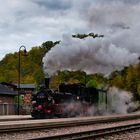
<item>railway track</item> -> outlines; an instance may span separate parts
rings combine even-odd
[[[23,120],[13,121],[15,120],[10,121],[6,121],[0,122],[0,133],[7,132],[25,131],[31,130],[46,129],[55,128],[68,127],[72,127],[82,125],[86,125],[100,123],[112,122],[116,122],[125,120],[129,120],[140,119],[140,114],[131,114],[127,115],[118,115],[106,116],[90,117],[86,117],[72,118],[54,119],[48,119],[30,120]]]
[[[56,119],[46,119],[40,120],[42,119],[36,120],[27,120],[9,121],[5,121],[1,122],[0,120],[0,138],[1,140],[1,136],[10,135],[12,136],[13,134],[16,135],[14,138],[18,135],[20,136],[20,132],[23,135],[27,136],[27,133],[36,133],[36,135],[30,138],[38,139],[47,139],[51,140],[58,139],[76,139],[74,140],[83,139],[87,139],[91,137],[98,137],[102,135],[106,135],[112,133],[116,133],[116,131],[125,130],[135,129],[140,127],[140,114],[136,113],[138,114],[120,115],[105,116],[89,117],[70,118]],[[96,127],[101,125],[104,126],[107,124],[124,122],[127,121],[130,122],[124,125],[124,123],[122,128],[121,123],[120,126],[116,125],[111,127],[107,125],[109,127]],[[59,135],[53,136],[46,136],[46,133],[53,130],[53,132],[55,128],[57,130],[53,133],[55,134],[57,131],[58,130],[64,133]],[[80,132],[73,131],[68,134],[66,134],[64,130],[65,128],[69,129],[70,128],[74,130],[74,126],[75,127],[75,131],[79,127],[86,128],[79,131],[82,131]],[[85,127],[88,126],[94,126],[94,128],[89,130]],[[44,132],[43,136],[39,134],[37,135],[37,133],[42,133],[43,132]],[[2,139],[7,139],[4,137],[2,137]],[[38,137],[38,135],[39,135],[42,137]],[[134,121],[137,120],[137,122]],[[124,129],[123,127],[124,127],[126,128]],[[30,137],[28,137],[29,140]]]
[[[96,138],[102,137],[107,135],[111,135],[115,133],[115,134],[118,133],[122,132],[127,131],[138,129],[140,129],[140,122],[138,123],[133,123],[125,124],[124,126],[124,124],[117,126],[115,126],[100,128],[92,130],[79,132],[67,134],[51,136],[44,137],[29,139],[30,140],[88,140],[92,139],[92,140]]]

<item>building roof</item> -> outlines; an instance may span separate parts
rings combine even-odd
[[[17,95],[17,92],[15,91],[11,88],[6,85],[0,84],[0,95]]]
[[[34,84],[20,84],[20,89],[35,89],[36,87],[36,85]],[[18,84],[15,84],[17,87],[18,89]]]
[[[17,86],[14,84],[5,82],[1,82],[0,84],[9,86],[10,87],[16,88]]]

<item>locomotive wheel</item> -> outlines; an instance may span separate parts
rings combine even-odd
[[[54,114],[45,114],[45,117],[43,118],[50,119],[54,118]]]
[[[45,118],[45,114],[40,114],[36,117],[39,119],[44,119]]]

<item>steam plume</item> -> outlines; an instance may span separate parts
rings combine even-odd
[[[87,38],[83,40],[78,39],[74,39],[68,36],[64,36],[62,41],[63,42],[53,48],[47,53],[43,59],[44,67],[45,72],[51,75],[58,71],[59,70],[72,70],[70,71],[80,70],[84,71],[88,73],[102,73],[107,74],[111,72],[115,69],[119,69],[123,68],[123,67],[135,62],[138,57],[138,54],[134,52],[129,52],[131,51],[126,48],[117,46],[111,42],[112,41],[107,38],[101,39],[97,39]]]
[[[124,114],[132,112],[137,110],[138,106],[138,104],[137,103],[133,101],[133,98],[132,93],[126,92],[128,91],[123,91],[115,87],[113,87],[109,89],[108,96],[108,101],[107,108],[108,106],[107,112],[110,114]]]
[[[108,74],[114,70],[119,70],[128,65],[135,63],[140,53],[140,46],[139,48],[140,40],[139,41],[140,35],[139,31],[140,23],[139,17],[140,9],[140,2],[137,0],[133,0],[133,2],[130,0],[106,0],[108,1],[100,0],[95,0],[91,3],[92,2],[88,0],[84,3],[83,1],[80,3],[84,5],[79,8],[79,17],[84,20],[86,27],[83,27],[88,33],[93,31],[96,33],[102,34],[105,36],[103,39],[95,38],[97,39],[90,38],[86,38],[82,40],[73,38],[68,35],[63,35],[61,43],[53,48],[47,53],[43,59],[44,66],[44,70],[50,75],[54,74],[58,70],[70,70],[74,71],[76,70],[80,70],[84,71],[88,73],[99,73]]]

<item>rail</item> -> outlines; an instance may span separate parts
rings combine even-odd
[[[109,127],[101,128],[96,129],[87,131],[79,132],[67,134],[59,135],[52,136],[42,137],[30,139],[28,140],[85,140],[93,138],[96,139],[94,138],[102,137],[106,135],[110,135],[114,133],[117,133],[126,131],[130,130],[139,129],[140,127],[140,123],[132,123],[130,124],[117,126],[113,126]]]
[[[8,121],[0,122],[0,133],[7,132],[25,131],[30,130],[47,129],[53,128],[70,127],[82,125],[96,124],[99,123],[114,122],[126,120],[135,120],[140,118],[140,114],[130,114],[128,115],[120,115],[106,116],[88,117],[70,118],[56,119],[52,119],[34,120],[28,120],[12,121]]]

